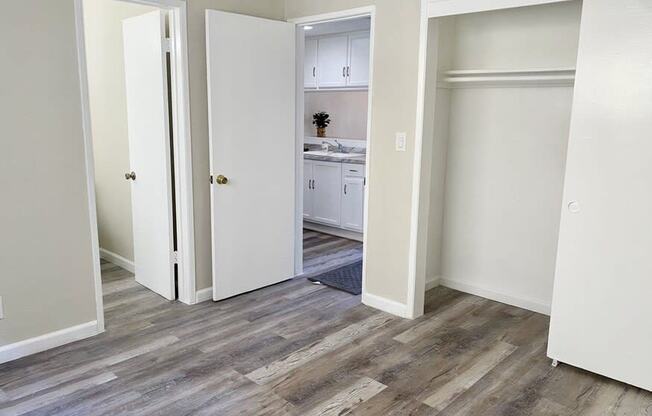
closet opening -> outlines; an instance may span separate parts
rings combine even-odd
[[[518,307],[549,315],[553,285],[561,211],[563,186],[579,35],[581,1],[574,1],[430,18],[428,24],[428,38],[423,143],[426,163],[422,167],[428,204],[426,272],[426,290],[440,285]]]

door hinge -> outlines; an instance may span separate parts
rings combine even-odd
[[[179,262],[179,252],[177,251],[173,251],[172,254],[172,263],[174,264],[178,264]]]
[[[165,52],[171,52],[172,46],[172,39],[170,38],[165,38],[163,41],[163,47]]]
[[[213,175],[210,175],[209,178],[210,184],[213,184],[214,180],[214,179]]]

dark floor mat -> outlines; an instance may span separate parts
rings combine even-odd
[[[362,261],[357,261],[357,262],[329,271],[317,276],[308,278],[308,280],[321,283],[347,292],[358,296],[361,292],[362,284]]]

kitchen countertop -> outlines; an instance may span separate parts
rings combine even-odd
[[[366,155],[349,157],[332,157],[324,155],[304,154],[304,159],[334,162],[345,163],[360,164],[364,165],[366,161]]]

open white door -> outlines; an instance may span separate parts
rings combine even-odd
[[[213,300],[219,300],[289,279],[294,275],[295,195],[296,148],[295,143],[295,28],[293,24],[236,14],[206,10],[210,155],[211,171],[215,179],[211,187],[213,263]],[[218,184],[218,174],[228,178],[228,183]]]
[[[173,252],[171,180],[167,71],[165,49],[165,16],[160,10],[123,20],[123,29],[130,164],[135,177],[131,178],[131,187],[134,245],[135,277],[137,282],[168,299],[175,299]]]

